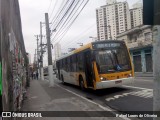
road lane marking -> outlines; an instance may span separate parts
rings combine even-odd
[[[148,89],[136,92],[131,92],[131,95],[134,95],[139,97],[148,98],[152,98],[153,96],[153,90],[146,90]]]
[[[118,113],[113,112],[114,110],[110,108],[105,107],[101,105],[86,98],[72,91],[62,87],[60,85],[56,84],[55,85],[59,87],[60,87],[60,88],[65,90],[83,99],[91,103],[96,105],[102,109],[106,111],[110,111],[112,113],[116,115]],[[121,117],[119,117],[125,120],[130,120],[132,119]]]
[[[144,89],[142,90],[133,92],[125,93],[118,95],[116,95],[112,97],[106,98],[105,100],[109,102],[117,99],[120,98],[130,95],[136,96],[144,98],[153,98],[153,90]]]
[[[122,86],[131,88],[142,89],[142,90],[145,89],[149,90],[153,90],[154,89],[145,88],[137,87],[125,85],[122,85]]]

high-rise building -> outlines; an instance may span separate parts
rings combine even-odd
[[[131,28],[134,28],[135,27],[143,24],[143,9],[142,2],[140,1],[136,3],[132,6],[134,8],[130,9],[131,23]]]
[[[55,58],[55,60],[61,56],[61,45],[58,43],[57,42],[54,46]]]
[[[107,0],[107,5],[103,6],[99,7],[101,8],[96,9],[97,27],[98,39],[101,40],[112,39],[116,39],[116,37],[118,34],[123,32],[131,28],[130,16],[129,7],[128,3],[126,1],[122,2],[118,2],[115,0]]]

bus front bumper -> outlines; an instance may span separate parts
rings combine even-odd
[[[134,81],[134,77],[128,77],[130,78],[125,78],[113,80],[104,81],[98,82],[96,84],[96,89],[101,89],[115,87],[123,85],[130,84],[131,82],[131,85]]]

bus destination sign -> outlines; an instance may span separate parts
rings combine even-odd
[[[105,49],[110,48],[114,48],[121,47],[122,43],[95,43],[97,44],[93,44],[93,49],[100,49],[107,48]]]

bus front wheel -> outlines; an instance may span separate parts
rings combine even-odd
[[[65,84],[64,79],[62,74],[61,76],[61,80],[63,84]]]

